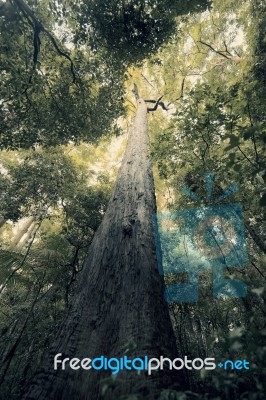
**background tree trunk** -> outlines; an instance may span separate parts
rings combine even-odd
[[[103,355],[109,357],[120,357],[124,355],[127,348],[131,347],[130,358],[147,355],[154,357],[162,356],[174,358],[176,354],[176,345],[167,305],[163,299],[163,281],[158,272],[152,221],[152,214],[156,212],[155,192],[151,167],[148,156],[149,148],[149,140],[147,124],[147,108],[143,100],[139,98],[137,111],[133,126],[130,131],[126,150],[118,176],[116,185],[103,220],[95,235],[82,273],[74,300],[59,334],[50,352],[42,364],[42,368],[35,378],[24,399],[96,400],[102,398],[99,392],[99,380],[111,376],[111,371],[77,370],[53,371],[53,356],[58,353],[63,353],[63,357],[91,358]],[[154,399],[157,389],[170,386],[174,377],[166,371],[159,371],[150,378],[144,372],[138,375],[136,371],[123,371],[118,374],[112,393],[105,395],[104,399],[118,399],[122,395],[143,392],[146,399]]]
[[[17,246],[25,234],[27,233],[34,221],[34,219],[31,215],[30,217],[26,218],[24,222],[23,222],[21,227],[19,228],[17,233],[14,237],[12,241],[13,245]]]
[[[4,225],[6,221],[4,217],[0,216],[0,228]]]
[[[36,228],[36,224],[34,220],[33,221],[29,227],[27,231],[21,238],[18,244],[19,247],[21,247],[25,246],[30,239],[31,239]]]

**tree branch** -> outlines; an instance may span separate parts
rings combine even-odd
[[[77,82],[76,81],[76,77],[74,69],[74,64],[70,56],[66,53],[61,50],[57,44],[55,39],[51,33],[44,26],[38,19],[28,5],[22,0],[12,0],[21,12],[31,26],[33,30],[33,47],[34,45],[33,60],[34,68],[35,70],[38,60],[38,55],[40,51],[40,47],[41,43],[39,35],[42,31],[49,38],[58,54],[63,57],[69,60],[70,64],[70,68],[73,78],[73,83]]]
[[[254,167],[256,167],[256,166],[253,162],[243,151],[240,147],[239,144],[237,147],[247,161]]]
[[[156,111],[159,105],[162,109],[166,111],[170,110],[168,109],[162,101],[159,100],[161,100],[163,96],[161,96],[157,101],[155,100],[144,100],[146,104],[147,103],[152,103],[156,105],[152,108],[147,108],[148,112]]]
[[[204,42],[201,40],[198,41],[198,42],[206,46],[211,49],[211,51],[222,56],[223,57],[227,59],[231,59],[231,57],[226,56],[224,53],[215,49],[210,45],[205,42]]]
[[[155,89],[155,88],[144,75],[142,72],[141,75],[146,82],[154,89]]]
[[[134,81],[134,86],[132,90],[133,93],[137,102],[138,98],[139,100],[139,95],[138,88],[135,82]]]

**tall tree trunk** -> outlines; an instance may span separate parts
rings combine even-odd
[[[174,376],[165,371],[160,371],[151,377],[145,372],[138,374],[134,371],[120,371],[116,381],[124,384],[114,384],[113,392],[102,397],[99,392],[99,380],[111,376],[111,371],[79,370],[53,370],[53,356],[58,353],[63,353],[63,357],[92,358],[103,355],[109,357],[120,357],[124,355],[127,348],[132,347],[130,358],[147,356],[156,357],[163,356],[172,358],[176,357],[176,344],[167,306],[163,299],[163,281],[158,272],[152,221],[152,215],[156,210],[155,192],[151,167],[148,156],[149,148],[149,140],[147,122],[147,107],[143,100],[139,98],[136,116],[129,135],[127,147],[118,176],[116,185],[103,220],[94,237],[72,306],[48,357],[44,361],[41,371],[37,374],[24,399],[75,400],[119,399],[119,396],[139,392],[141,387],[146,399],[154,399],[156,390],[171,384]]]

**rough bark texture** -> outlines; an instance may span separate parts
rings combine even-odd
[[[174,358],[176,354],[175,340],[167,306],[163,299],[163,281],[158,272],[152,223],[152,215],[156,210],[154,186],[151,167],[148,156],[149,146],[149,139],[147,127],[147,108],[143,100],[139,99],[135,121],[130,132],[127,146],[115,188],[102,223],[97,231],[93,240],[73,304],[51,351],[23,399],[78,400],[119,399],[121,395],[143,392],[146,399],[155,399],[157,388],[166,387],[173,382],[173,376],[165,371],[161,371],[149,378],[146,373],[139,374],[135,371],[119,372],[112,393],[108,391],[103,398],[99,390],[99,382],[104,378],[111,376],[111,371],[79,370],[53,371],[53,358],[56,353],[63,353],[63,357],[91,358],[103,355],[110,357],[122,357],[130,343],[134,345],[134,350],[127,356],[131,358],[146,355],[153,357],[162,356]]]

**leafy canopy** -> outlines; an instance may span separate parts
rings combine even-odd
[[[135,62],[143,60],[148,54],[157,50],[170,36],[176,29],[176,23],[175,18],[181,15],[204,10],[210,4],[210,0],[189,0],[185,1],[179,0],[121,0],[117,1],[101,0],[83,0],[73,6],[73,10],[79,9],[78,18],[80,28],[76,35],[76,39],[88,40],[94,49],[98,49],[104,46],[115,57],[119,56],[125,62]]]

